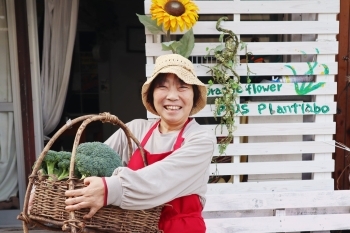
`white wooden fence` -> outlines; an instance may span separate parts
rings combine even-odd
[[[199,8],[200,19],[193,28],[196,39],[195,47],[191,55],[199,78],[205,80],[209,76],[207,65],[214,65],[207,62],[204,67],[202,57],[207,55],[207,48],[214,48],[219,44],[218,40],[220,33],[215,28],[217,20],[220,16],[229,16],[231,20],[222,22],[221,26],[226,29],[230,29],[242,39],[247,41],[247,51],[255,55],[276,56],[283,56],[283,60],[264,63],[248,63],[249,68],[254,73],[249,76],[264,76],[271,81],[271,76],[288,76],[293,77],[310,75],[314,78],[311,84],[302,82],[292,83],[275,82],[242,84],[243,90],[238,100],[251,100],[238,103],[241,111],[236,120],[237,126],[234,135],[233,143],[228,146],[225,156],[232,156],[231,162],[211,164],[212,175],[231,176],[230,182],[208,184],[207,202],[203,214],[207,224],[208,232],[281,232],[314,231],[338,229],[350,229],[350,191],[333,191],[334,181],[331,176],[334,171],[334,161],[331,154],[335,151],[333,137],[336,127],[332,117],[336,112],[336,104],[334,98],[336,87],[335,77],[338,67],[335,56],[338,52],[338,42],[335,38],[339,31],[337,16],[340,6],[339,0],[303,0],[251,1],[235,0],[233,1],[195,1]],[[195,115],[196,119],[211,123],[204,125],[214,131],[218,137],[228,135],[226,131],[217,126],[220,121],[212,123],[213,111],[214,107],[209,99],[220,94],[220,85],[214,85],[208,92],[208,104],[202,111]],[[170,52],[161,50],[161,36],[154,36],[146,30],[146,77],[151,76],[156,56]],[[295,21],[291,15],[316,14],[317,21]],[[315,35],[315,41],[290,41],[293,35]],[[269,141],[268,138],[296,136],[300,136],[301,140]],[[272,175],[276,178],[250,182],[249,176]],[[247,76],[247,64],[241,63],[236,68],[238,75]],[[297,179],[289,174],[311,174],[311,179]],[[281,160],[282,155],[297,154],[299,159]],[[261,42],[250,42],[248,38],[255,35],[265,39]],[[151,0],[145,0],[145,13],[149,14]],[[300,56],[302,62],[292,62],[291,56]],[[308,85],[315,86],[319,86],[310,91],[301,91]],[[248,182],[242,182],[242,175],[248,176]],[[273,15],[275,20],[260,20]],[[250,123],[253,119],[263,119],[254,124]],[[293,119],[299,116],[300,121],[296,123]],[[148,118],[157,117],[148,112]],[[259,158],[266,156],[269,160],[264,159],[259,162]],[[282,180],[277,177],[288,174]],[[281,116],[290,116],[289,121]],[[242,50],[239,54],[244,55],[246,51]],[[254,138],[254,142],[249,142],[249,138]],[[311,155],[308,160],[303,155]],[[217,150],[214,156],[220,156]]]

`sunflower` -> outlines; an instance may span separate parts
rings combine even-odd
[[[175,32],[179,27],[182,32],[185,28],[190,29],[195,24],[198,19],[198,15],[197,13],[199,10],[192,0],[152,0],[152,4],[150,10],[153,20],[157,20],[157,26],[163,24],[165,30],[168,31]]]

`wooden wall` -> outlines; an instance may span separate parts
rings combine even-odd
[[[215,28],[216,20],[221,16],[229,16],[230,20],[222,23],[222,27],[231,30],[247,43],[247,51],[257,56],[264,56],[269,61],[264,63],[248,63],[253,83],[242,83],[242,92],[237,100],[240,111],[237,116],[233,142],[229,145],[225,156],[229,156],[230,160],[223,163],[212,163],[211,170],[213,176],[230,177],[217,183],[210,183],[208,187],[208,195],[212,195],[244,192],[279,191],[333,190],[334,186],[332,175],[334,171],[335,162],[332,157],[335,150],[333,136],[336,132],[336,126],[333,117],[337,110],[337,104],[334,100],[337,90],[335,77],[338,73],[338,64],[335,59],[338,49],[338,43],[336,36],[339,32],[339,23],[336,19],[340,9],[340,0],[311,0],[297,1],[293,0],[275,1],[195,1],[199,8],[200,19],[193,28],[196,39],[196,43],[191,58],[193,60],[198,77],[205,82],[210,79],[207,66],[214,65],[202,57],[207,55],[207,48],[215,48],[219,43],[218,39],[220,34]],[[221,129],[213,118],[213,99],[220,94],[220,85],[214,85],[208,92],[208,104],[202,111],[195,115],[196,119],[214,132],[218,137],[227,135],[227,131]],[[146,76],[150,77],[156,56],[169,52],[161,51],[161,36],[154,36],[146,30]],[[247,75],[247,63],[241,63],[238,57],[235,67],[238,74],[243,77]],[[297,14],[316,14],[316,20],[296,21],[291,16]],[[274,175],[274,179],[266,179],[262,182],[241,178],[253,175]],[[315,35],[316,39],[311,41],[291,40],[293,35]],[[298,139],[270,141],[262,140],[268,136],[277,137],[299,136]],[[247,156],[259,158],[266,155],[271,156],[271,161],[251,162],[247,161]],[[270,120],[252,124],[249,119],[253,117],[264,117]],[[299,155],[293,160],[283,160],[280,155]],[[291,56],[309,57],[298,62],[291,62]],[[145,0],[145,13],[149,14],[151,0]],[[249,42],[253,36],[268,38],[257,42]],[[248,142],[249,137],[261,137],[261,141]],[[300,174],[301,179],[292,178],[292,174]],[[302,122],[291,120],[297,116],[301,117]],[[283,174],[290,174],[281,179],[275,178]],[[302,80],[306,77],[311,83],[306,83]],[[148,112],[148,118],[157,117]],[[246,51],[240,50],[239,55],[244,55]],[[276,77],[280,77],[285,81],[279,82]],[[266,21],[266,15],[272,16]],[[287,80],[298,80],[294,83]],[[214,156],[219,156],[218,150]],[[179,31],[174,34],[182,35]]]

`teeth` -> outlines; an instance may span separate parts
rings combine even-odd
[[[166,109],[173,110],[177,110],[181,108],[178,106],[165,106]]]

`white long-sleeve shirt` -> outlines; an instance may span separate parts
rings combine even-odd
[[[134,171],[126,167],[120,167],[116,169],[111,177],[106,177],[105,180],[108,191],[107,204],[119,206],[124,209],[148,209],[168,202],[178,197],[194,194],[199,194],[203,206],[205,202],[205,194],[207,190],[207,184],[209,176],[209,168],[216,143],[216,138],[214,134],[200,125],[193,118],[185,128],[182,136],[184,139],[182,146],[164,159],[158,162],[141,169]],[[172,151],[175,142],[180,131],[174,131],[163,134],[156,128],[146,144],[144,148],[152,154],[157,154]],[[127,165],[129,158],[127,139],[123,130],[119,128],[105,143],[115,150],[122,158],[123,164]],[[137,139],[141,142],[145,135],[156,121],[137,119],[126,124],[129,129]],[[133,153],[137,148],[136,144],[133,143]]]

